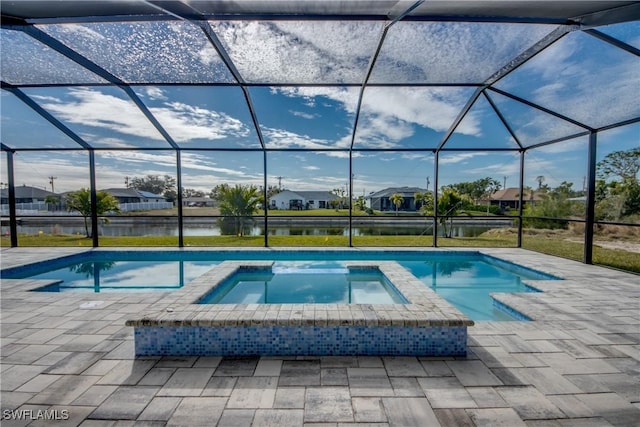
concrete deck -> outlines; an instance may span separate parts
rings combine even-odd
[[[1,308],[1,426],[36,425],[125,426],[131,425],[230,426],[508,426],[640,426],[640,276],[633,275],[522,250],[487,248],[484,252],[566,278],[562,281],[535,282],[545,292],[503,296],[499,299],[535,320],[530,322],[478,322],[469,329],[469,355],[465,358],[381,357],[259,357],[237,358],[203,357],[134,357],[133,328],[123,325],[127,318],[146,309],[167,294],[57,294],[24,292],[35,285],[32,281],[3,280],[0,286]],[[2,268],[80,251],[72,248],[16,248],[1,250]],[[56,421],[45,417],[67,418]]]

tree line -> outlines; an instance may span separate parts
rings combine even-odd
[[[640,147],[628,150],[612,152],[597,164],[597,176],[595,192],[596,221],[635,221],[640,219],[640,183],[637,176],[640,171]],[[568,223],[565,219],[584,216],[584,192],[573,189],[573,183],[565,181],[552,189],[545,182],[545,177],[541,175],[536,178],[538,200],[533,200],[534,190],[530,186],[524,189],[523,199],[527,202],[524,207],[525,226],[537,228],[566,228]],[[260,208],[267,206],[269,198],[282,190],[276,186],[267,187],[267,201],[263,190],[253,185],[237,184],[233,186],[223,183],[215,186],[208,195],[218,203],[221,217],[220,224],[226,234],[244,235],[248,227],[253,224],[253,217]],[[486,177],[475,181],[457,183],[441,187],[438,197],[438,219],[444,230],[445,237],[450,237],[453,217],[466,214],[471,211],[484,211],[495,214],[499,212],[499,206],[479,205],[480,200],[488,200],[490,195],[501,189],[500,183],[492,178]],[[156,194],[162,194],[169,202],[177,199],[175,178],[167,175],[148,175],[144,177],[134,177],[129,182],[129,187]],[[90,189],[82,189],[67,195],[65,203],[68,210],[78,212],[84,217],[86,234],[90,237],[88,218],[91,214]],[[103,215],[108,212],[118,212],[118,201],[108,193],[100,190],[97,195],[97,215]],[[434,197],[432,192],[414,193],[414,199],[420,210],[426,217],[434,214]],[[182,188],[182,197],[202,197],[206,195],[203,191]],[[369,212],[364,196],[354,199],[354,208]],[[404,200],[401,194],[392,194],[389,199],[396,207],[396,214]],[[334,190],[334,194],[346,196],[342,193]]]

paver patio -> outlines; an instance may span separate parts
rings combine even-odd
[[[541,282],[544,292],[506,296],[499,299],[536,320],[529,322],[478,322],[469,329],[469,353],[467,358],[379,357],[255,357],[243,358],[199,357],[133,357],[133,328],[124,326],[124,321],[165,295],[161,293],[54,294],[25,292],[34,284],[29,280],[3,280],[0,288],[1,306],[1,392],[2,426],[45,425],[120,426],[134,425],[283,426],[536,426],[640,426],[640,276],[517,249],[486,249],[488,253],[565,277],[564,281]],[[13,248],[1,250],[3,268],[80,251],[72,248]],[[66,414],[66,420],[32,420],[47,409],[46,414]],[[27,420],[10,419],[21,414]],[[99,299],[102,304],[85,304]]]

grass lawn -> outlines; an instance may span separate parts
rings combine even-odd
[[[581,261],[583,254],[583,243],[572,241],[561,235],[554,234],[548,236],[540,234],[532,235],[524,234],[522,248]],[[463,238],[438,238],[438,247],[516,247],[516,235],[511,232],[492,233],[488,232],[477,237]],[[601,248],[595,244],[593,257],[595,263],[640,274],[640,253],[616,249]],[[353,245],[361,247],[431,247],[433,243],[432,236],[353,236]],[[264,247],[264,236],[184,236],[185,246],[210,247]],[[269,236],[270,247],[296,246],[307,247],[347,247],[349,238],[345,236]],[[92,240],[81,236],[55,235],[19,235],[19,246],[72,246],[91,247]],[[101,247],[134,246],[163,246],[176,247],[178,243],[177,236],[111,237],[100,237]],[[8,236],[1,236],[0,243],[3,247],[9,246],[10,242]]]

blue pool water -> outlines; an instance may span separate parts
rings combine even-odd
[[[513,320],[513,317],[503,311],[500,307],[496,307],[490,293],[508,293],[535,292],[535,290],[521,282],[527,275],[520,275],[490,263],[469,259],[447,260],[440,260],[418,261],[405,261],[400,263],[426,285],[431,287],[435,292],[455,306],[469,318],[475,320]]]
[[[25,276],[34,279],[48,279],[57,280],[61,282],[40,288],[37,291],[50,292],[98,292],[154,291],[168,291],[182,288],[185,284],[209,270],[220,262],[196,261],[141,261],[119,260],[95,260],[79,263],[73,262],[60,268],[55,268],[35,275]]]
[[[322,262],[311,263],[285,262],[276,262],[271,269],[238,272],[210,292],[198,302],[202,304],[287,304],[291,303],[340,304],[390,304],[406,302],[384,275],[376,269],[348,269],[335,262],[326,263]]]
[[[2,270],[2,278],[27,278],[59,280],[59,284],[39,290],[55,292],[76,291],[98,292],[113,291],[168,291],[180,288],[224,260],[267,260],[297,262],[295,269],[344,268],[342,261],[365,260],[397,261],[423,282],[473,320],[515,320],[495,306],[489,294],[496,292],[528,292],[533,290],[523,284],[522,279],[550,280],[559,278],[476,252],[362,251],[231,251],[219,250],[215,251],[95,251],[22,267]],[[274,272],[278,274],[278,268],[291,268],[276,264]]]

